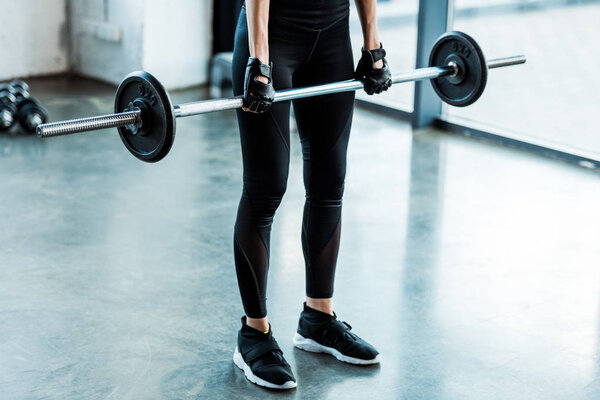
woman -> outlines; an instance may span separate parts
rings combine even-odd
[[[349,0],[247,0],[240,15],[236,32],[233,65],[233,85],[235,95],[244,95],[244,108],[237,113],[240,130],[244,172],[243,179],[244,185],[235,225],[234,250],[237,277],[245,312],[233,360],[251,382],[271,388],[288,389],[296,386],[295,378],[274,338],[267,319],[265,297],[269,256],[270,232],[274,214],[286,189],[289,163],[289,133],[290,101],[272,104],[275,90],[315,85],[355,78],[363,80],[367,94],[379,93],[389,88],[391,81],[384,51],[379,41],[376,23],[376,0],[355,0],[362,25],[364,40],[362,55],[355,72],[349,33]],[[329,353],[342,361],[357,364],[373,364],[381,361],[377,350],[353,333],[349,325],[338,320],[332,309],[332,300],[335,270],[340,238],[341,207],[346,167],[346,156],[354,103],[354,91],[295,100],[293,104],[303,150],[306,197],[303,221],[302,242],[306,266],[306,300],[294,341],[295,345],[304,350]]]

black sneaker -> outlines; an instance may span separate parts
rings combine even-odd
[[[293,340],[294,345],[299,348],[310,352],[327,353],[344,362],[361,365],[376,364],[381,361],[381,356],[376,349],[351,331],[351,326],[345,322],[338,320],[336,315],[333,316],[311,308],[304,303],[304,309],[300,316],[298,328]]]
[[[242,327],[239,331],[237,345],[234,352],[233,359],[236,366],[243,370],[247,379],[256,384],[265,387],[273,389],[289,389],[298,386],[290,366],[285,359],[282,352],[273,336],[270,326],[268,332],[264,333],[250,327],[246,323],[246,317],[242,317]]]

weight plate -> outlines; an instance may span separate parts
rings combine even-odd
[[[467,106],[478,100],[485,88],[487,80],[487,64],[481,49],[475,40],[465,33],[454,31],[443,34],[436,42],[430,54],[429,66],[446,66],[452,61],[458,65],[460,71],[457,76],[445,76],[430,80],[432,86],[441,99],[448,104],[459,107]]]
[[[115,112],[119,113],[127,110],[133,105],[142,109],[142,115],[143,125],[134,130],[130,127],[119,127],[118,131],[123,142],[127,148],[135,157],[146,162],[158,162],[168,154],[174,142],[176,127],[174,111],[168,92],[154,76],[147,72],[140,71],[129,74],[119,86],[116,94],[115,105]]]

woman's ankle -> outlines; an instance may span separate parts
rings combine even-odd
[[[267,317],[254,319],[256,318],[254,318],[246,317],[246,324],[250,327],[256,330],[266,333],[269,331],[269,323]]]
[[[333,316],[332,303],[332,298],[313,298],[307,297],[306,302],[307,306],[318,311],[328,314]]]

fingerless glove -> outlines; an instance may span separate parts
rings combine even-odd
[[[378,94],[386,90],[392,85],[391,74],[387,61],[385,58],[386,52],[380,43],[380,49],[366,50],[362,49],[362,55],[355,72],[355,78],[363,82],[365,92],[370,95],[377,93]],[[383,60],[383,68],[376,68],[374,65],[377,60]]]
[[[268,110],[271,106],[275,96],[275,91],[272,82],[272,70],[273,66],[272,62],[268,65],[262,64],[258,58],[250,57],[246,68],[244,90],[243,105],[251,111],[260,113]],[[268,79],[268,83],[264,83],[256,79],[260,76],[264,76]]]

